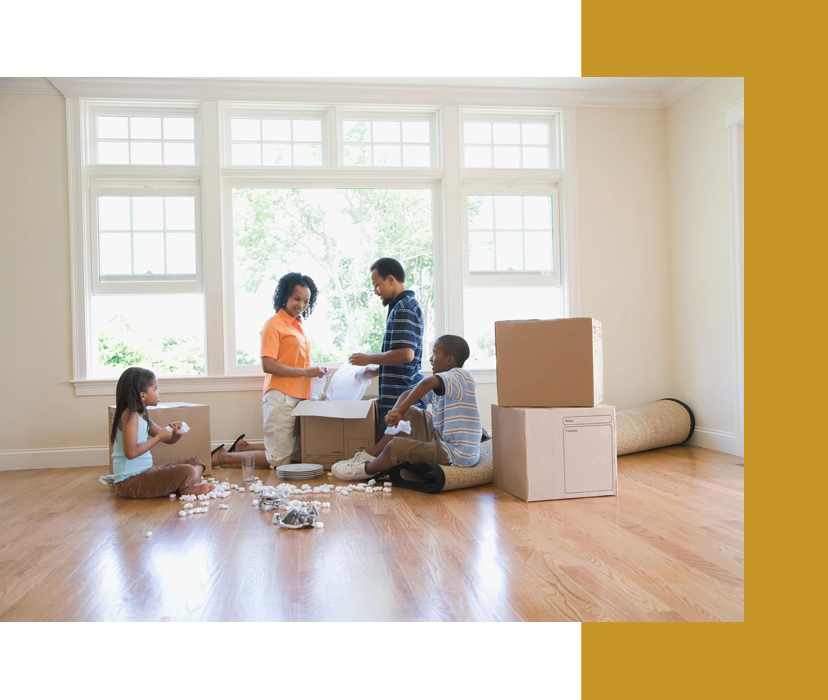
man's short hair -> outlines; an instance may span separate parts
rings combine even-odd
[[[404,283],[405,279],[405,272],[403,267],[400,262],[393,258],[385,257],[377,260],[370,266],[370,271],[376,270],[382,279],[387,279],[389,275],[393,275],[398,282]]]
[[[443,347],[444,354],[449,355],[454,357],[458,367],[463,367],[470,355],[470,348],[466,340],[460,336],[452,335],[443,335],[435,340],[435,345],[439,343]]]

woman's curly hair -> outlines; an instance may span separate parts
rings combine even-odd
[[[312,314],[317,300],[318,290],[312,278],[297,272],[291,272],[281,277],[278,283],[273,296],[273,305],[274,311],[278,313],[280,309],[284,308],[289,297],[297,285],[308,288],[311,294],[307,309],[301,315],[306,319]]]

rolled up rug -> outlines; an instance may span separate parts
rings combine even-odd
[[[395,467],[389,474],[391,482],[396,486],[426,493],[437,493],[445,491],[484,485],[492,482],[493,472],[492,440],[485,440],[480,447],[480,459],[474,467],[455,467],[428,463],[406,464]]]

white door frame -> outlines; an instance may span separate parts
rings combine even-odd
[[[727,130],[730,192],[730,198],[735,319],[736,416],[737,442],[737,453],[744,458],[744,259],[744,100],[742,99],[725,109],[725,126]]]

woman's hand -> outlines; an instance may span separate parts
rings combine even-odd
[[[391,409],[387,414],[385,419],[386,423],[389,427],[395,427],[403,417],[403,414],[399,411],[395,409]]]
[[[327,375],[327,369],[323,367],[312,367],[305,369],[305,377],[315,378],[322,377]]]

